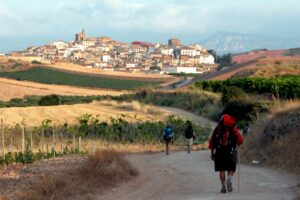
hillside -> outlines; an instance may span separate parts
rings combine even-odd
[[[287,49],[296,47],[300,47],[300,40],[287,39],[275,38],[264,36],[235,33],[225,32],[220,32],[213,35],[207,39],[201,42],[203,46],[209,49],[214,49],[218,55],[229,53],[240,53],[250,51],[254,49],[264,49],[266,48],[271,50],[278,49]]]
[[[0,72],[3,71],[9,71],[24,70],[29,68],[32,67],[32,64],[27,61],[22,60],[15,58],[9,58],[5,56],[0,56]]]
[[[48,95],[53,94],[70,96],[71,95],[81,95],[85,96],[92,95],[119,95],[127,93],[126,91],[119,91],[103,89],[92,89],[77,87],[63,85],[47,84],[36,83],[27,81],[21,81],[3,78],[0,78],[0,101],[8,101],[14,98],[22,98],[25,96],[36,95],[40,96],[41,95]]]
[[[233,56],[232,58],[232,62],[235,64],[239,64],[255,60],[262,58],[281,58],[285,57],[284,54],[289,50],[254,50],[247,53],[238,54]]]
[[[238,77],[271,77],[287,75],[299,75],[300,73],[300,57],[280,57],[275,58],[261,58],[250,64],[241,69],[231,76]]]
[[[300,57],[297,53],[297,49],[295,50],[290,49],[286,50],[255,50],[245,53],[237,54],[232,56],[232,60],[233,66],[225,68],[220,71],[205,74],[193,80],[192,82],[196,82],[198,80],[224,80],[233,77],[272,77],[280,75],[295,75],[300,74]],[[294,56],[290,56],[287,52],[295,52]]]

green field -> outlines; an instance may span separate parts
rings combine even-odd
[[[84,87],[99,88],[113,89],[126,90],[131,90],[148,86],[154,86],[159,84],[159,82],[144,81],[136,80],[130,80],[111,78],[95,77],[93,76],[83,75],[72,73],[64,72],[52,69],[40,67],[35,67],[37,68],[32,68],[28,70],[11,72],[0,72],[0,77],[4,77],[19,80],[23,80],[42,83],[50,84],[67,85]]]

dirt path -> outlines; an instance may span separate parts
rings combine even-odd
[[[140,176],[135,180],[108,191],[105,195],[100,195],[95,199],[108,200],[131,200],[135,199],[152,200],[181,200],[185,199],[192,200],[212,200],[227,199],[238,200],[242,199],[251,200],[270,200],[293,199],[296,182],[296,178],[282,172],[276,171],[261,167],[240,165],[240,193],[237,192],[237,176],[234,177],[234,190],[232,193],[222,194],[219,192],[220,188],[220,184],[218,179],[218,175],[213,171],[213,162],[210,160],[209,151],[200,151],[189,154],[185,152],[172,153],[168,156],[163,153],[155,154],[151,154],[129,155],[128,158],[131,162],[140,172]]]
[[[232,193],[220,194],[220,184],[218,174],[214,172],[214,167],[213,163],[210,159],[210,151],[196,151],[189,154],[186,152],[176,152],[172,153],[168,156],[163,153],[151,154],[134,154],[127,156],[129,160],[140,172],[140,176],[135,180],[108,191],[105,195],[100,195],[95,199],[108,200],[131,200],[135,199],[152,200],[216,200],[223,199],[238,200],[242,199],[249,200],[286,200],[293,199],[296,191],[297,179],[293,176],[284,172],[270,169],[258,166],[254,166],[240,165],[240,193],[237,192],[237,176],[234,177],[234,190]],[[215,128],[215,123],[191,113],[177,108],[160,107],[160,109],[173,113],[185,118],[192,120],[196,123],[201,124],[209,124]]]
[[[190,112],[186,111],[182,109],[171,107],[166,107],[158,106],[159,109],[163,111],[168,112],[168,113],[176,115],[182,118],[190,120],[199,125],[207,125],[211,126],[212,130],[217,125],[216,122],[214,122],[205,118]]]

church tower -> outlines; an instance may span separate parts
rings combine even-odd
[[[75,36],[75,42],[78,43],[83,41],[86,40],[86,36],[85,31],[83,28],[81,33],[77,33]]]

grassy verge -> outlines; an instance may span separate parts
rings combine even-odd
[[[49,174],[38,179],[29,187],[27,194],[18,199],[26,200],[66,199],[90,199],[93,195],[98,194],[123,182],[132,179],[138,175],[138,171],[132,167],[128,161],[124,159],[123,155],[112,151],[105,150],[103,151],[97,151],[86,159],[72,168],[65,170],[60,170],[53,174]]]
[[[299,102],[287,104],[290,108],[288,109],[281,109],[277,111],[272,114],[266,119],[258,120],[252,128],[249,134],[246,138],[245,143],[242,147],[242,157],[247,163],[252,162],[252,160],[257,160],[261,163],[276,167],[278,167],[297,174],[300,174],[300,148],[299,143],[300,137],[299,133],[300,123],[300,106]]]
[[[36,67],[26,70],[22,71],[6,72],[0,72],[0,77],[4,77],[19,80],[23,80],[36,82],[50,84],[67,85],[83,87],[98,88],[116,89],[123,90],[132,90],[138,88],[157,85],[159,82],[146,81],[130,80],[123,80],[114,78],[92,77],[94,76],[83,75],[72,73],[64,72],[57,70],[46,68],[40,67]]]

